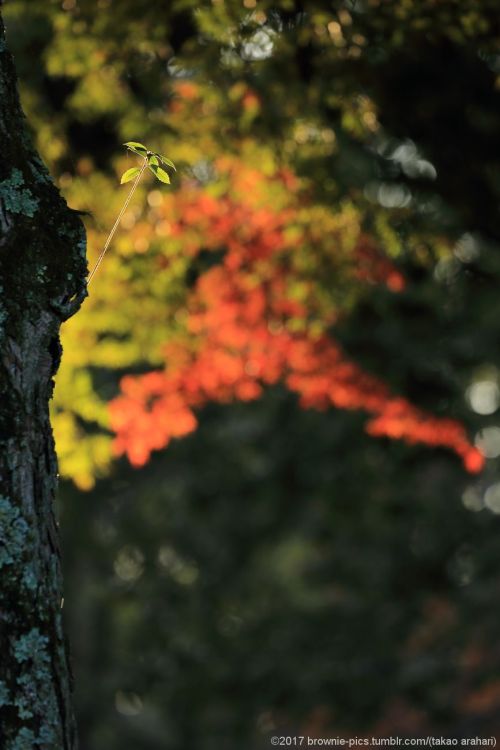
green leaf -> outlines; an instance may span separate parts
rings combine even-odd
[[[125,184],[133,179],[139,174],[141,170],[137,167],[134,167],[129,169],[125,172],[123,174],[120,181],[121,184]]]
[[[160,167],[155,165],[150,165],[151,170],[158,180],[164,183],[170,184],[170,178],[167,172]]]
[[[130,150],[139,155],[145,157],[147,154],[147,148],[142,144],[138,142],[128,142],[123,144],[125,146]]]
[[[149,157],[149,163],[150,165],[159,166],[160,162],[158,156],[155,154],[153,154],[153,155]]]
[[[155,154],[164,164],[170,167],[175,171],[177,171],[175,165],[171,160],[164,156],[159,154]]]

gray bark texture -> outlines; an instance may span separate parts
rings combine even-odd
[[[13,60],[6,47],[3,23],[0,15],[0,681],[0,750],[72,750],[78,746],[72,703],[72,682],[62,623],[62,574],[54,502],[57,480],[57,465],[48,409],[61,353],[59,331],[61,322],[76,312],[86,294],[85,234],[77,214],[67,207],[32,145],[18,98]]]

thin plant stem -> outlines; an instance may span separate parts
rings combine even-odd
[[[107,238],[104,246],[94,266],[87,279],[87,287],[89,284],[98,269],[106,253],[115,233],[135,191],[148,164],[148,161],[145,157],[141,170],[135,179],[130,191],[111,230]]]

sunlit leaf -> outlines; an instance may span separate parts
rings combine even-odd
[[[140,172],[140,168],[136,167],[133,167],[124,172],[119,183],[124,184],[130,181],[136,177]]]
[[[156,155],[165,165],[170,167],[175,171],[177,171],[175,166],[173,162],[171,160],[164,156],[160,154],[156,154]]]
[[[167,184],[170,184],[170,178],[167,172],[160,167],[155,165],[150,165],[150,169],[157,178],[160,181]]]
[[[122,144],[128,148],[128,149],[141,156],[145,157],[147,154],[147,148],[142,144],[138,142],[127,142]]]

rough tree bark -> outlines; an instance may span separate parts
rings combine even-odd
[[[58,535],[53,506],[57,480],[57,466],[48,408],[61,353],[59,330],[61,322],[76,312],[86,294],[85,234],[77,214],[69,209],[59,194],[31,142],[18,99],[13,61],[6,48],[3,23],[0,13],[0,577],[0,749],[5,750],[71,750],[77,746],[69,663],[62,627],[62,584]]]

